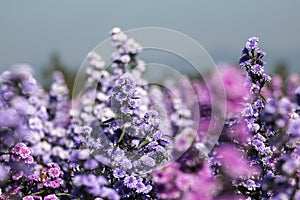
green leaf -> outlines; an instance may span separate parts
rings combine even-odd
[[[150,143],[150,142],[146,140],[144,141],[139,145],[138,149],[139,149],[145,146]]]

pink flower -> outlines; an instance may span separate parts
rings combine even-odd
[[[54,194],[50,194],[52,195],[48,195],[44,197],[44,200],[58,200],[58,197]]]
[[[14,174],[12,177],[13,180],[18,180],[22,178],[23,177],[23,173],[21,170],[21,172]]]
[[[175,182],[177,187],[182,190],[185,191],[187,190],[194,185],[194,179],[193,175],[182,173],[181,173],[177,175]]]
[[[34,197],[32,196],[26,196],[21,199],[23,200],[34,200]]]
[[[227,65],[223,65],[220,69],[221,77],[223,81],[226,96],[228,113],[238,113],[243,109],[243,105],[242,103],[246,100],[244,100],[247,96],[248,93],[244,86],[246,81],[243,75],[243,71],[241,69],[234,66]]]
[[[241,176],[244,177],[248,177],[258,172],[258,169],[255,167],[250,165],[244,157],[241,151],[238,151],[235,147],[231,145],[226,144],[221,146],[217,149],[218,157],[219,155],[220,159],[222,164],[222,166],[224,169],[231,177],[236,178]]]
[[[50,168],[60,168],[58,164],[52,162],[50,163],[49,163],[46,165]]]
[[[38,181],[40,180],[40,177],[34,174],[30,175],[28,177],[29,180]]]
[[[21,187],[19,186],[17,186],[13,188],[12,187],[11,194],[15,194],[14,195],[18,193],[21,189]]]
[[[25,158],[29,157],[32,152],[32,150],[30,148],[26,147],[22,148],[21,148],[19,152],[21,157],[24,159],[27,159]]]
[[[59,185],[62,185],[64,181],[60,178],[56,178],[55,180],[50,183],[53,185],[53,188],[57,188],[61,186]]]
[[[156,170],[153,174],[153,178],[154,182],[159,183],[157,184],[162,184],[169,183],[174,179],[175,175],[177,172],[179,167],[177,163],[172,163],[162,169]]]
[[[231,196],[227,195],[225,196],[223,196],[217,199],[218,200],[244,200],[247,199],[243,196],[239,195],[229,195]]]
[[[49,183],[49,187],[52,188],[59,188],[60,186],[60,184],[58,182],[54,181],[50,181]]]
[[[177,135],[176,134],[175,141],[174,145],[176,150],[180,152],[184,152],[185,151],[191,146],[193,141],[194,141],[196,135],[193,129],[189,128],[185,128],[182,132]]]
[[[26,158],[25,163],[31,164],[31,162],[32,164],[34,160],[32,156],[30,156]]]
[[[33,159],[32,154],[33,153],[32,149],[28,147],[23,143],[19,143],[15,145],[11,151],[11,159],[15,161],[25,161],[25,163],[33,163]]]
[[[186,192],[183,197],[183,199],[194,200],[213,200],[213,198],[211,197],[204,196],[201,194],[197,193],[193,191],[188,191],[190,192]]]
[[[236,124],[229,130],[224,133],[228,137],[232,139],[236,140],[241,143],[243,144],[247,144],[248,140],[250,136],[250,133],[246,123],[242,121],[241,123]]]
[[[43,186],[49,187],[52,188],[58,188],[63,184],[63,180],[59,177],[64,174],[63,173],[60,168],[58,164],[54,163],[49,163],[48,165],[47,163],[47,168],[45,168],[42,170],[42,174],[46,175],[46,177],[43,181]]]
[[[219,183],[213,176],[213,174],[209,165],[206,161],[203,164],[202,169],[195,174],[193,174],[193,179],[194,177],[193,183],[191,186],[190,190],[186,191],[183,199],[195,199],[199,200],[203,199],[204,200],[215,199],[214,196],[218,191],[219,189]]]
[[[53,178],[59,177],[61,174],[61,170],[58,168],[50,168],[48,171],[49,176]]]
[[[272,83],[271,81],[272,86],[273,96],[276,98],[278,98],[282,96],[283,95],[282,91],[283,87],[283,81],[280,75],[274,75],[272,78]]]
[[[167,189],[163,192],[158,194],[158,195],[160,198],[161,199],[178,199],[180,197],[181,193],[179,189],[174,187],[174,188]]]
[[[23,197],[23,200],[42,200],[42,197],[40,196],[32,196],[31,195]]]
[[[43,183],[44,185],[44,186],[52,188],[58,188],[63,184],[63,180],[60,178],[56,178],[55,180],[51,180],[48,178],[46,179],[45,179]]]

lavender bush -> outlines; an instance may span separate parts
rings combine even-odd
[[[259,48],[259,39],[255,37],[249,38],[241,53],[240,67],[228,65],[219,68],[225,89],[227,110],[225,123],[217,143],[209,153],[204,151],[206,145],[205,140],[209,124],[216,119],[210,117],[212,106],[209,88],[218,88],[220,84],[216,81],[214,72],[208,75],[211,81],[207,83],[197,80],[182,79],[178,82],[170,80],[165,83],[169,87],[150,86],[142,76],[146,66],[145,62],[137,57],[143,47],[117,27],[110,32],[113,50],[110,63],[106,64],[99,54],[92,52],[87,56],[88,64],[84,89],[77,98],[71,99],[62,74],[58,72],[53,73],[53,82],[48,92],[37,83],[32,74],[29,66],[19,65],[12,71],[3,72],[0,79],[0,199],[48,200],[61,199],[179,199],[204,200],[215,199],[219,200],[232,199],[300,199],[299,181],[300,171],[300,150],[299,146],[300,134],[300,97],[299,76],[291,75],[284,86],[280,76],[269,77],[264,70],[266,64],[263,58],[266,53]],[[194,92],[196,99],[189,98]],[[194,91],[187,90],[191,84]]]

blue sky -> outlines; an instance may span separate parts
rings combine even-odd
[[[262,47],[267,53],[266,61],[271,65],[281,60],[287,61],[291,66],[293,71],[297,71],[298,59],[300,55],[300,11],[300,1],[295,0],[283,1],[266,0],[262,1],[242,1],[238,0],[214,1],[174,1],[169,0],[159,1],[140,1],[136,0],[124,1],[83,1],[67,0],[63,1],[49,0],[37,1],[0,1],[0,66],[1,71],[16,63],[28,63],[37,68],[44,66],[48,63],[50,53],[56,51],[60,53],[65,63],[75,69],[78,69],[86,54],[100,42],[108,37],[108,33],[112,27],[119,26],[125,30],[135,28],[153,26],[173,29],[181,32],[193,38],[203,46],[217,63],[222,61],[229,62],[237,62],[241,49],[248,37],[255,35],[260,37]]]

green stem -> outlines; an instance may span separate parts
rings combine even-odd
[[[32,195],[30,196],[37,195],[41,194],[45,192],[44,190],[40,190],[40,191],[33,193],[29,194]]]
[[[258,94],[262,101],[266,104],[267,102],[263,95],[260,93]]]
[[[174,139],[176,137],[168,135],[163,135],[169,138]]]
[[[73,196],[71,194],[65,193],[58,193],[55,195],[60,196]]]
[[[123,128],[121,135],[118,141],[119,144],[122,140],[125,134],[125,128]]]

